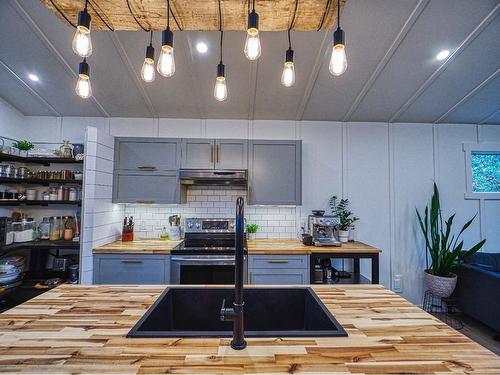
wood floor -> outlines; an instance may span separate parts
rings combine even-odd
[[[456,315],[463,322],[463,329],[460,330],[460,332],[481,345],[486,348],[500,356],[500,341],[495,340],[493,336],[499,335],[490,328],[482,323],[464,314],[460,313]]]

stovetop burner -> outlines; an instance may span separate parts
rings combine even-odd
[[[231,255],[235,254],[235,242],[234,219],[212,219],[190,218],[186,220],[185,240],[180,243],[171,250],[171,254],[176,255]],[[245,238],[244,245],[244,251],[247,252],[247,242]]]

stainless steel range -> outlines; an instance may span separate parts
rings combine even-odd
[[[235,218],[186,218],[185,223],[185,240],[171,250],[171,283],[176,284],[234,284],[235,264]],[[246,283],[247,267],[247,254],[244,259],[244,278]],[[247,245],[245,240],[243,250],[247,253]]]

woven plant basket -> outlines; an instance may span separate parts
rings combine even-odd
[[[457,275],[455,274],[451,277],[446,277],[436,276],[432,274],[427,270],[425,270],[424,275],[424,282],[426,290],[430,291],[434,295],[438,297],[445,298],[450,296],[453,292],[456,286],[457,280]]]

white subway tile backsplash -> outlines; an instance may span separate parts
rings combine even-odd
[[[235,200],[240,196],[246,198],[247,192],[238,188],[224,187],[189,187],[187,194],[187,203],[178,205],[149,205],[125,204],[125,216],[134,216],[137,224],[136,231],[140,238],[158,238],[163,227],[168,225],[168,215],[179,214],[182,218],[193,217],[207,217],[211,218],[224,217],[233,217],[235,213]],[[256,237],[260,239],[273,238],[295,238],[296,230],[296,208],[289,206],[284,207],[276,206],[271,207],[265,206],[245,206],[245,214],[247,223],[254,223],[259,225],[259,230]]]

